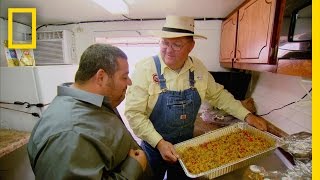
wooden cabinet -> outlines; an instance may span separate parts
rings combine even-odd
[[[278,60],[277,56],[280,34],[282,26],[286,8],[287,10],[286,0],[247,0],[224,20],[221,27],[220,52],[220,63],[221,67],[240,69],[259,71],[269,71],[277,73],[311,78],[312,72],[312,60],[294,60],[284,59]]]
[[[272,35],[275,10],[276,0],[251,0],[245,5],[239,9],[238,28],[237,49],[235,63],[274,63],[271,58],[267,58],[272,55],[271,47],[271,41]]]
[[[222,23],[221,33],[220,46],[220,62],[230,63],[234,60],[236,47],[236,42],[237,26],[238,12],[237,12],[232,15],[226,20]]]
[[[276,36],[274,36],[277,27],[274,26],[274,20],[276,9],[276,0],[250,0],[244,4],[226,20],[222,24],[220,51],[220,64],[225,67],[227,63],[231,63],[233,68],[242,69],[276,71],[276,57],[275,53],[276,40]]]

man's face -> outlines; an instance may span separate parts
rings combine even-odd
[[[163,38],[160,43],[160,53],[162,58],[167,66],[174,70],[182,68],[183,65],[194,46],[194,42],[192,39],[185,37],[179,37],[177,38]]]
[[[127,86],[132,84],[132,82],[128,75],[129,73],[128,63],[127,60],[119,58],[117,61],[118,63],[118,68],[114,75],[111,77],[107,78],[107,80],[105,83],[107,90],[106,92],[108,92],[106,95],[109,99],[113,108],[117,107],[123,100],[125,97]]]

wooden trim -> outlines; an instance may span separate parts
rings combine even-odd
[[[277,65],[262,64],[244,63],[233,63],[233,68],[240,69],[250,70],[255,71],[261,71],[276,72],[277,68]]]
[[[220,62],[220,66],[226,68],[232,68],[232,62]]]
[[[272,64],[276,64],[277,60],[278,51],[279,41],[283,23],[283,17],[285,12],[286,0],[276,0],[276,9],[274,19],[273,29],[272,36],[270,44],[271,48],[275,49],[274,50],[273,54],[269,57],[269,63]]]
[[[278,61],[277,73],[282,74],[297,76],[307,77],[308,78],[312,78],[312,60],[282,60],[282,59]]]

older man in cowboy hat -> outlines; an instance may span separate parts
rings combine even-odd
[[[194,38],[198,38],[207,39],[205,37],[194,33],[194,19],[190,17],[172,16],[168,16],[161,32],[156,34],[161,37],[160,46],[160,53],[152,57],[149,57],[137,63],[135,71],[132,77],[132,84],[127,91],[126,100],[125,115],[129,123],[135,134],[143,140],[141,145],[146,152],[147,156],[155,175],[155,179],[163,179],[166,170],[168,179],[176,179],[187,178],[182,169],[177,162],[178,155],[172,145],[193,137],[194,124],[201,102],[205,99],[213,106],[223,110],[232,115],[247,122],[252,125],[262,130],[266,130],[266,123],[260,118],[255,116],[242,106],[241,102],[237,100],[221,85],[215,82],[213,78],[200,60],[189,55],[195,44]]]

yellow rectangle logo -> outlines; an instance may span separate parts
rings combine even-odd
[[[35,49],[36,47],[36,8],[8,8],[8,48],[11,49]],[[31,40],[31,44],[13,44],[13,13],[31,13],[32,18],[31,35],[32,39]]]

